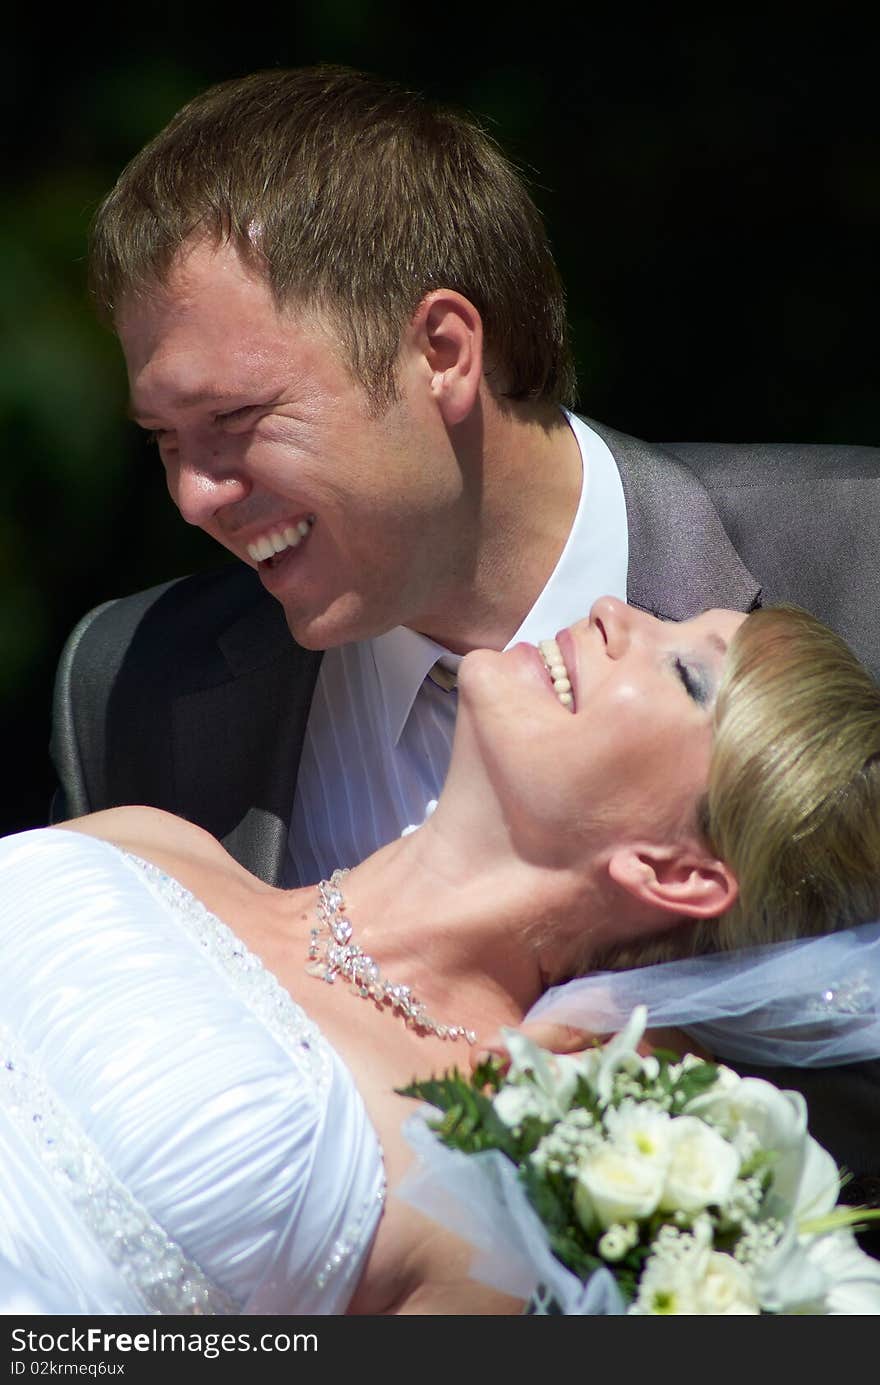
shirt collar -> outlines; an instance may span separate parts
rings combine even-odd
[[[537,643],[584,616],[595,598],[609,592],[625,599],[628,552],[625,501],[615,462],[605,442],[584,422],[566,411],[566,417],[579,444],[583,466],[583,479],[578,506],[565,547],[545,587],[506,648],[520,642]],[[431,668],[438,661],[455,672],[462,658],[427,637],[404,627],[396,627],[370,641],[393,744],[397,746],[416,698]],[[438,697],[452,696],[437,689]]]
[[[452,654],[426,636],[404,627],[396,627],[372,639],[371,644],[377,674],[382,693],[392,744],[397,745],[420,689],[433,665],[439,660],[455,672],[462,656]],[[440,696],[451,696],[447,692]]]
[[[628,559],[628,536],[625,499],[619,473],[612,454],[603,439],[581,419],[564,411],[580,448],[583,465],[583,480],[579,502],[568,538],[554,570],[544,588],[507,647],[520,642],[535,644],[540,640],[554,637],[561,630],[584,617],[598,597],[610,594],[625,600]]]

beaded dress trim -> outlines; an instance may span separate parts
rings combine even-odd
[[[225,976],[238,996],[299,1066],[305,1065],[310,1079],[319,1093],[325,1093],[331,1081],[332,1065],[322,1033],[256,955],[250,952],[236,934],[185,887],[153,864],[125,851],[124,856],[145,878],[156,894],[173,909],[174,915],[220,973]]]
[[[4,1109],[39,1158],[50,1179],[75,1210],[78,1217],[127,1284],[141,1296],[149,1313],[190,1315],[238,1313],[238,1305],[225,1291],[213,1284],[115,1175],[94,1142],[85,1134],[78,1119],[57,1099],[34,1057],[26,1053],[5,1025],[0,1028],[0,1096]]]

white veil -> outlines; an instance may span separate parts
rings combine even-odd
[[[880,1058],[880,921],[831,934],[622,971],[597,973],[551,989],[542,996],[525,1019],[563,1023],[604,1035],[620,1031],[638,1003],[648,1006],[648,1027],[683,1027],[718,1059],[776,1066],[821,1067]]]

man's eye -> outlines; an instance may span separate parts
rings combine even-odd
[[[162,429],[146,429],[145,434],[147,442],[150,446],[160,447],[167,444],[169,436],[168,430]]]
[[[680,657],[676,657],[674,662],[675,670],[689,697],[699,705],[704,705],[707,700],[707,692],[705,679]]]
[[[176,452],[176,435],[173,430],[165,429],[146,429],[145,434],[148,445],[157,449],[163,464],[167,465],[168,461]]]
[[[216,415],[215,422],[224,427],[230,426],[234,428],[238,424],[244,424],[251,420],[257,413],[257,406],[243,406],[234,410]]]

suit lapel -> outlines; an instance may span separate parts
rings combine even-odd
[[[692,471],[659,446],[645,443],[588,419],[589,425],[606,441],[617,463],[625,495],[629,536],[627,601],[666,619],[683,620],[706,609],[721,607],[748,612],[760,603],[761,587],[738,555],[704,486]]]
[[[280,608],[268,598],[231,625],[217,641],[223,657],[222,675],[207,686],[177,696],[171,709],[177,799],[185,816],[206,826],[247,869],[272,884],[281,878],[294,790],[311,699],[321,657],[319,653],[303,650],[292,641]]]

